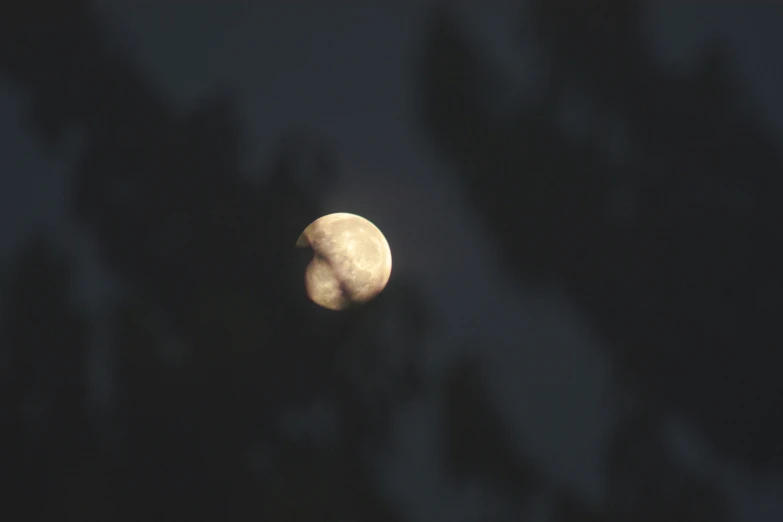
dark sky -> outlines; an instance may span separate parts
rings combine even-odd
[[[607,368],[579,312],[556,293],[518,292],[508,289],[491,248],[462,202],[461,194],[426,147],[412,121],[409,70],[428,2],[355,2],[367,5],[337,10],[328,2],[198,2],[183,8],[180,2],[112,2],[103,2],[119,46],[127,46],[173,100],[183,104],[195,102],[214,88],[229,87],[238,94],[247,131],[245,163],[249,172],[262,170],[276,136],[290,128],[311,131],[337,148],[341,165],[340,181],[326,191],[326,210],[355,212],[371,219],[386,233],[394,254],[395,276],[410,274],[423,288],[440,324],[424,357],[435,381],[464,339],[480,338],[497,401],[514,427],[521,445],[537,456],[554,479],[576,485],[588,495],[599,494],[600,454],[609,420],[603,400]],[[674,2],[656,10],[650,30],[663,63],[684,68],[708,41],[720,36],[730,43],[751,107],[762,112],[770,123],[783,130],[783,70],[773,49],[783,46],[776,17],[760,8],[749,10],[740,4],[676,6]],[[0,91],[0,128],[0,172],[14,173],[0,177],[0,239],[3,253],[40,224],[72,242],[77,233],[59,221],[65,198],[61,175],[70,158],[68,145],[56,156],[44,155],[24,131],[24,110],[11,90]],[[393,448],[382,459],[381,473],[391,490],[421,521],[463,520],[490,498],[486,492],[449,484],[440,471],[432,450],[438,427],[431,412],[436,402],[424,399],[398,417]],[[783,520],[783,485],[770,482],[752,483],[727,468],[726,481],[731,484],[742,514],[749,520]],[[492,9],[460,6],[477,38],[504,59],[510,55],[513,2],[504,1]],[[85,280],[88,296],[97,297],[104,289],[100,281]],[[705,471],[723,470],[723,465],[705,457]],[[695,458],[692,448],[683,452]]]

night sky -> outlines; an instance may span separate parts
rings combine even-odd
[[[493,248],[465,202],[465,197],[417,129],[413,117],[411,67],[430,2],[357,2],[361,7],[322,2],[203,2],[135,2],[105,1],[103,10],[117,46],[128,50],[171,99],[185,107],[216,88],[229,88],[238,96],[245,133],[242,162],[249,175],[261,172],[270,158],[274,141],[281,133],[304,129],[335,148],[339,161],[339,180],[321,193],[327,212],[348,211],[368,217],[385,232],[394,254],[394,278],[410,276],[423,291],[437,325],[420,357],[430,380],[438,383],[446,366],[470,340],[482,339],[482,358],[495,401],[512,426],[520,448],[534,455],[553,482],[573,485],[590,499],[601,495],[602,451],[612,416],[605,403],[608,368],[596,337],[581,312],[556,291],[527,290],[509,285]],[[0,240],[5,261],[31,232],[44,228],[82,260],[81,289],[87,306],[95,306],[112,288],[78,229],[61,221],[67,197],[63,174],[78,146],[78,136],[69,137],[56,153],[43,152],[29,134],[19,93],[5,83],[0,88],[0,210]],[[783,39],[778,30],[783,10],[758,7],[750,9],[737,2],[718,5],[697,3],[681,9],[672,3],[654,10],[649,30],[661,62],[672,68],[684,68],[710,42],[722,37],[728,44],[749,105],[783,135],[783,72],[778,58]],[[455,485],[443,474],[432,449],[436,443],[435,398],[423,398],[395,416],[393,442],[379,459],[379,475],[391,494],[419,521],[470,521],[493,496],[478,486]],[[736,503],[739,520],[783,520],[783,485],[780,480],[751,478],[712,457],[684,429],[673,427],[673,449],[706,472],[721,477]],[[504,64],[510,60],[516,2],[506,0],[482,8],[461,1],[457,7],[474,36]]]

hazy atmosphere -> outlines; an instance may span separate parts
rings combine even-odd
[[[195,2],[77,1],[49,10],[30,4],[0,15],[0,231],[2,282],[0,328],[1,473],[8,479],[2,520],[227,520],[397,522],[616,521],[770,522],[783,520],[783,379],[778,361],[783,294],[781,238],[783,71],[779,65],[781,7],[607,0],[579,9],[564,0],[473,2]],[[333,211],[366,216],[384,232],[395,259],[385,292],[364,307],[343,312],[321,311],[306,298],[295,242],[308,223]]]

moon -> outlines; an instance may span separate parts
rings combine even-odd
[[[392,259],[390,248],[384,236],[378,228],[368,220],[360,216],[348,213],[334,213],[319,218],[306,227],[297,241],[296,247],[311,247],[314,255],[305,272],[305,287],[308,297],[317,304],[327,309],[338,311],[359,304],[363,304],[375,298],[386,286],[391,274]]]

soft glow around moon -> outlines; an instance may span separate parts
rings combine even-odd
[[[297,242],[297,247],[311,247],[314,255],[305,272],[305,289],[310,299],[318,305],[331,310],[343,310],[353,305],[366,303],[377,296],[385,287],[390,277],[392,260],[389,246],[384,236],[378,228],[365,218],[350,213],[337,213],[324,216],[311,223],[303,232]]]

